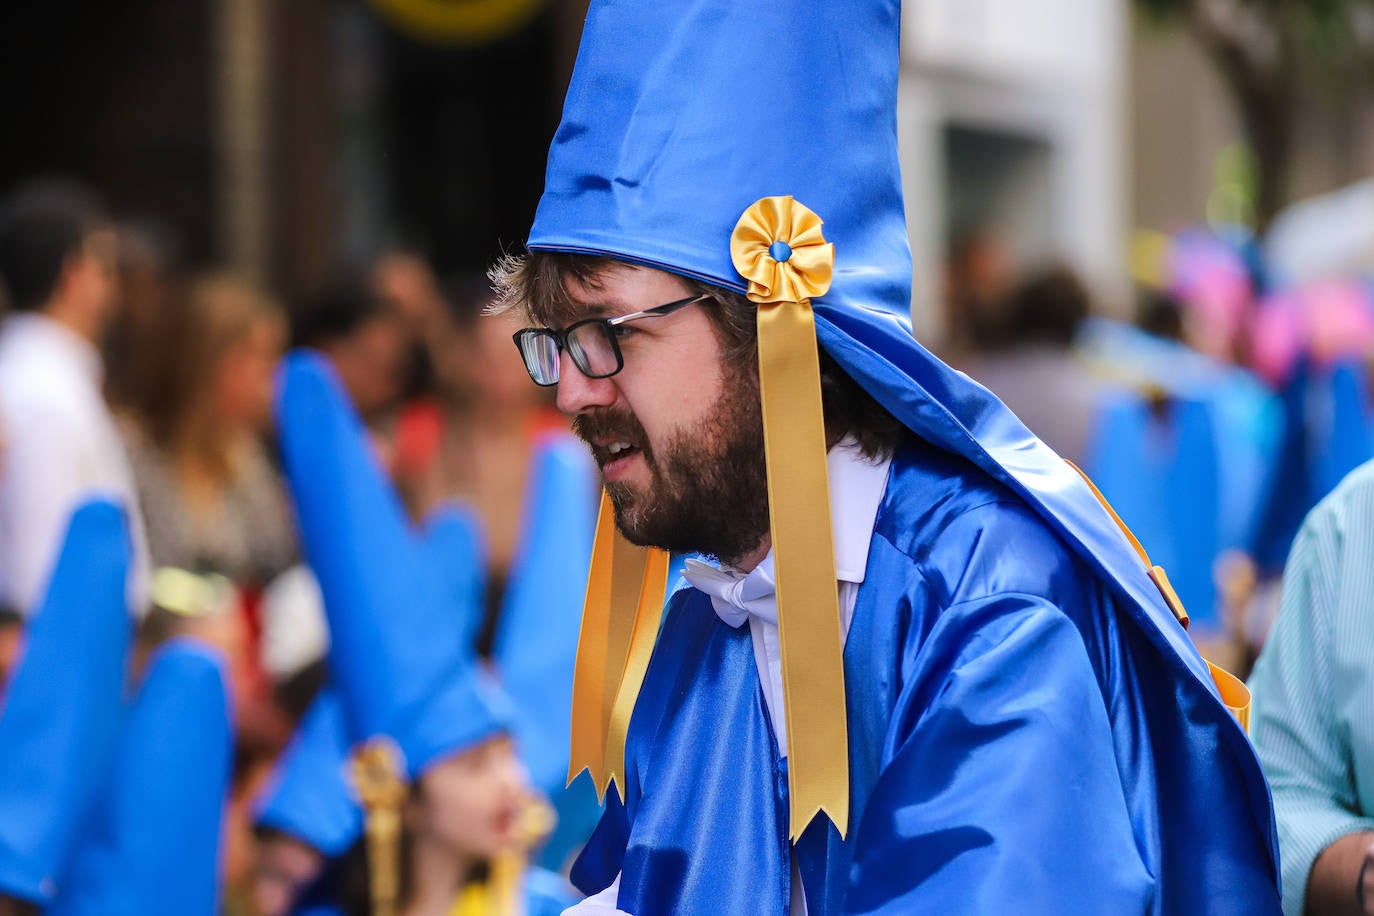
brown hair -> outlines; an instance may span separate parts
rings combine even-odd
[[[265,322],[285,329],[285,314],[278,302],[240,279],[224,273],[207,273],[193,280],[186,290],[185,307],[168,316],[163,335],[162,363],[155,371],[161,383],[151,388],[158,396],[135,406],[152,442],[172,456],[194,451],[202,461],[208,461],[219,475],[230,473],[227,457],[217,453],[208,440],[213,439],[215,419],[207,414],[205,403],[216,367],[228,351]]]
[[[496,297],[490,313],[520,309],[535,323],[553,327],[567,324],[580,308],[566,290],[568,279],[595,290],[605,272],[613,267],[636,266],[604,256],[532,251],[524,256],[505,256],[489,273]],[[868,458],[889,457],[913,434],[852,379],[825,350],[821,349],[819,367],[827,437],[831,445],[848,435],[855,437],[863,454]],[[747,360],[754,367],[757,363],[757,306],[741,293],[691,277],[680,277],[690,292],[711,298],[705,310],[725,351],[725,360]]]

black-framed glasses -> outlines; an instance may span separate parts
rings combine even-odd
[[[710,298],[706,295],[696,295],[647,309],[612,318],[593,318],[578,322],[560,331],[547,328],[524,328],[512,336],[530,376],[537,385],[548,387],[558,384],[560,373],[560,353],[566,349],[578,369],[589,378],[597,379],[610,377],[620,372],[624,364],[618,340],[618,326],[647,317],[661,317]]]

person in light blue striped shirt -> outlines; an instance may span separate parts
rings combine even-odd
[[[1252,736],[1273,792],[1279,836],[1284,914],[1374,914],[1374,461],[1355,470],[1309,514],[1293,546],[1285,571],[1279,615],[1250,680],[1253,697]]]

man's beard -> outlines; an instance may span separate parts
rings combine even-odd
[[[727,369],[722,394],[706,418],[691,428],[678,432],[657,451],[650,448],[644,428],[630,411],[601,410],[575,417],[572,429],[585,441],[614,439],[630,442],[638,447],[651,475],[647,491],[617,481],[605,484],[614,508],[617,527],[630,542],[642,546],[655,546],[677,553],[700,553],[733,565],[758,548],[770,525],[763,431],[757,377],[748,365]]]

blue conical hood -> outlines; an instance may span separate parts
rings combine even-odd
[[[304,552],[319,581],[330,631],[329,665],[344,713],[350,744],[385,733],[398,742],[412,776],[440,755],[455,752],[505,728],[508,714],[502,697],[476,667],[469,639],[472,616],[479,613],[480,552],[477,534],[469,517],[450,509],[429,524],[431,534],[424,539],[411,530],[401,504],[370,448],[363,428],[334,373],[319,356],[299,352],[288,357],[279,381],[277,412],[284,465],[294,500]],[[441,555],[460,572],[442,568],[435,558]]]
[[[45,597],[28,624],[22,658],[0,701],[0,884],[0,893],[41,904],[51,901],[114,750],[124,687],[130,627],[125,588],[131,548],[125,513],[112,502],[96,500],[83,504],[73,515]]]
[[[362,811],[350,793],[344,774],[350,748],[342,710],[337,697],[331,688],[326,688],[314,700],[290,743],[275,767],[272,777],[256,805],[255,825],[280,831],[305,843],[330,858],[340,856],[351,847],[361,832],[363,824]]]
[[[146,675],[122,729],[117,757],[55,905],[47,912],[52,916],[209,916],[219,912],[222,816],[227,801],[233,750],[233,732],[225,662],[219,652],[184,636],[161,646],[150,660]]]
[[[740,291],[745,284],[731,263],[729,237],[743,211],[763,197],[790,195],[819,215],[836,253],[834,281],[821,301],[882,307],[905,315],[909,311],[911,271],[900,182],[895,109],[898,76],[900,5],[896,0],[805,0],[801,2],[746,0],[598,0],[591,4],[561,122],[550,151],[545,188],[527,244],[534,249],[602,254],[693,276]]]

